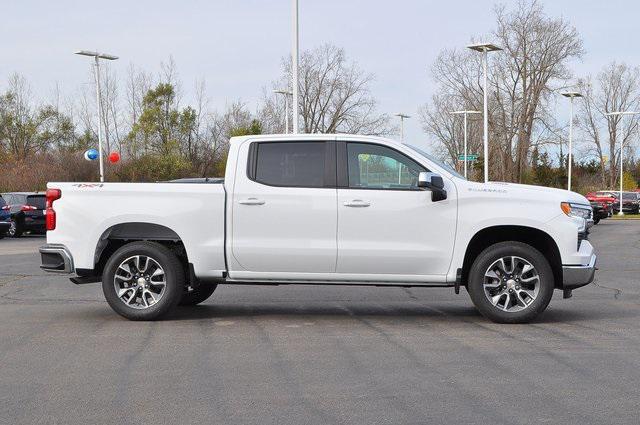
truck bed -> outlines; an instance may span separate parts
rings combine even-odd
[[[194,266],[195,273],[202,277],[222,277],[225,270],[224,246],[225,236],[225,188],[221,181],[212,181],[205,185],[201,182],[157,183],[49,183],[47,188],[59,188],[63,195],[55,203],[57,222],[56,229],[47,233],[47,244],[65,244],[74,254],[74,268],[79,269],[94,269],[96,249],[101,239],[107,239],[115,227],[124,223],[145,223],[165,227],[176,233],[185,246],[189,260]]]

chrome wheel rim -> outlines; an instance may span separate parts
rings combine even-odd
[[[116,270],[114,278],[114,287],[118,298],[128,307],[136,309],[147,309],[158,303],[164,295],[166,287],[166,278],[165,271],[156,260],[151,257],[143,255],[137,255],[128,258],[121,262]]]
[[[528,261],[520,257],[514,256],[507,256],[499,259],[492,263],[485,272],[483,284],[484,293],[489,302],[496,308],[509,313],[522,311],[527,308],[535,301],[538,296],[540,288],[540,278],[538,273],[534,266]]]
[[[15,220],[10,222],[10,227],[7,233],[11,237],[15,236],[16,228]]]

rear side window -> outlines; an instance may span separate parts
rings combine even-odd
[[[37,208],[38,209],[45,209],[46,205],[45,206],[46,202],[45,196],[40,195],[37,195],[33,196],[28,196],[26,201],[27,205],[33,206]]]
[[[7,204],[2,196],[0,196],[0,208],[6,206],[4,205],[8,205]]]
[[[270,142],[268,143],[258,143],[255,149],[254,171],[250,170],[250,174],[256,182],[274,186],[297,187],[307,187],[318,188],[325,187],[325,160],[327,155],[325,142]]]

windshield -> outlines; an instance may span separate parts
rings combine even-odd
[[[460,174],[452,167],[450,165],[446,164],[435,158],[421,149],[416,147],[412,145],[405,145],[417,153],[426,158],[455,176],[461,179],[466,180],[464,176]]]

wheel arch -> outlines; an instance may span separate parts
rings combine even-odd
[[[105,230],[101,235],[96,246],[93,262],[94,266],[93,270],[87,272],[87,274],[100,275],[109,257],[118,249],[128,243],[138,241],[154,241],[166,246],[176,253],[187,268],[188,266],[188,258],[184,244],[180,236],[173,230],[166,226],[154,223],[144,222],[126,222],[113,225]]]
[[[470,241],[465,252],[461,274],[461,283],[465,285],[468,279],[468,273],[475,259],[484,249],[496,243],[502,242],[513,241],[521,242],[530,245],[538,250],[548,260],[554,276],[554,288],[562,288],[562,263],[559,249],[553,238],[547,233],[539,229],[531,227],[519,225],[500,225],[485,228],[477,232]]]

